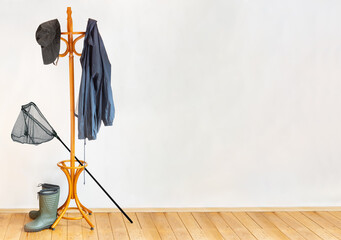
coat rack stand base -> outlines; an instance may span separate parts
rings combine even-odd
[[[71,160],[65,160],[58,163],[57,165],[64,173],[66,175],[69,187],[68,197],[67,198],[63,205],[59,207],[57,212],[58,216],[54,223],[51,227],[52,230],[54,230],[56,226],[62,218],[69,220],[80,220],[84,218],[90,226],[90,229],[93,230],[94,226],[87,216],[92,214],[92,211],[84,206],[80,201],[77,194],[77,182],[79,177],[84,169],[88,164],[82,160],[78,160],[83,164],[74,167],[70,166],[71,164]],[[68,217],[64,215],[68,209],[78,209],[82,216],[76,217]],[[72,199],[76,203],[77,207],[69,207]],[[73,172],[75,174],[70,174]]]

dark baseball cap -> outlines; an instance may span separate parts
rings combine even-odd
[[[55,19],[43,23],[38,26],[36,33],[36,39],[39,45],[41,45],[43,62],[47,65],[52,63],[59,57],[60,45],[61,30],[59,22],[57,19]]]

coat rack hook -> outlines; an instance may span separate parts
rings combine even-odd
[[[75,46],[76,42],[85,36],[85,33],[83,33],[75,39],[73,43],[73,46],[74,52],[77,56],[81,56],[81,53],[78,53],[76,50]]]
[[[69,51],[69,45],[67,41],[67,40],[62,37],[61,36],[61,40],[63,40],[66,44],[66,49],[64,53],[60,54],[59,53],[59,57],[65,57]]]

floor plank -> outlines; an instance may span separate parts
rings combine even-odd
[[[327,212],[334,217],[335,217],[334,220],[335,221],[336,221],[338,220],[336,219],[341,220],[341,212],[329,211],[331,212]]]
[[[315,212],[327,220],[332,223],[336,226],[341,229],[341,219],[333,215],[332,213],[328,212]]]
[[[251,232],[257,239],[272,240],[271,236],[262,229],[253,219],[244,212],[237,212],[232,214]]]
[[[98,239],[113,240],[113,235],[111,226],[108,213],[95,213],[95,217],[97,225],[97,227]]]
[[[314,222],[321,226],[322,228],[326,230],[337,238],[340,239],[341,239],[341,229],[337,228],[334,224],[325,219],[316,213],[314,212],[302,212],[302,214],[310,219]]]
[[[12,214],[0,214],[0,239],[4,239],[8,226],[9,225]]]
[[[109,213],[109,217],[114,237],[114,239],[125,240],[129,240],[129,236],[124,222],[122,213],[114,212],[116,213]]]
[[[180,218],[178,214],[179,213],[170,212],[172,213],[167,212],[169,213],[165,213],[166,218],[172,229],[177,239],[189,240],[192,239],[188,231],[183,223]]]
[[[50,240],[52,237],[52,233],[51,229],[46,229],[44,230],[43,230],[39,232],[37,232],[37,238],[35,239],[40,240]]]
[[[309,240],[319,240],[323,239],[321,238],[303,224],[302,224],[286,212],[275,212],[275,216],[276,215],[280,218],[299,233],[305,238]]]
[[[37,240],[38,238],[38,232],[31,232],[27,233],[27,238],[25,239],[30,240]]]
[[[234,216],[231,212],[222,212],[221,215],[224,220],[239,237],[242,240],[256,240],[255,236]]]
[[[25,216],[25,218],[22,226],[20,232],[21,232],[19,240],[24,240],[28,239],[28,233],[24,231],[24,225],[29,222],[33,220],[31,218],[30,220],[28,213],[26,213]]]
[[[140,212],[142,213],[136,213],[137,217],[143,232],[145,237],[148,239],[155,240],[161,240],[161,238],[151,218],[150,213],[144,212]]]
[[[157,229],[159,233],[162,240],[176,240],[176,238],[173,232],[171,227],[168,222],[164,214],[165,213],[158,212],[160,213],[151,213],[151,217],[153,221],[153,222]]]
[[[26,214],[22,213],[14,213],[16,214],[12,214],[8,227],[5,234],[5,238],[3,239],[10,240],[16,240],[20,238],[22,228],[23,228],[25,217]]]
[[[144,239],[148,240],[149,239],[145,238],[143,233],[139,222],[137,218],[136,213],[129,213],[129,216],[133,222],[134,223],[130,223],[126,218],[123,219],[128,233],[131,240],[144,240]]]
[[[192,214],[199,225],[203,230],[208,239],[215,239],[220,240],[218,239],[223,239],[222,235],[220,233],[217,228],[210,220],[207,216],[206,213],[200,212],[194,212]]]
[[[337,238],[330,233],[326,231],[320,226],[310,219],[302,214],[301,212],[289,212],[290,215],[308,228],[321,238],[324,239],[332,240],[336,240],[339,238]]]
[[[272,212],[268,212],[266,213],[262,213],[269,221],[281,231],[289,237],[289,239],[296,240],[304,240],[305,238],[292,228],[286,223]]]
[[[206,214],[211,221],[215,226],[223,237],[225,239],[234,240],[238,240],[240,239],[237,234],[233,231],[219,214],[220,213],[216,213],[212,212],[210,213],[206,213]]]
[[[91,230],[91,228],[87,221],[83,218],[81,221],[82,232],[83,238],[85,240],[98,240],[98,236],[96,220],[95,213],[92,213],[92,215],[88,215],[88,217],[91,222],[95,227],[94,226],[94,230]]]
[[[341,219],[341,212],[337,211],[332,211],[328,212],[330,213],[340,219]]]
[[[276,240],[276,239],[283,240],[290,240],[289,238],[274,225],[261,214],[263,213],[255,212],[248,212],[247,214],[261,227],[263,228],[266,233],[271,237],[269,238]]]
[[[83,236],[82,235],[82,230],[81,221],[79,220],[67,220],[67,239],[70,240],[81,240]],[[67,215],[67,217],[76,217],[80,216],[80,213],[66,213]],[[58,226],[57,224],[56,228]]]
[[[179,216],[182,221],[193,239],[197,240],[208,239],[196,221],[193,216],[192,213],[186,212],[182,212],[177,214],[179,215]]]
[[[67,239],[68,233],[68,221],[65,219],[61,219],[55,228],[56,229],[52,231],[52,235],[51,238],[53,240],[63,239]]]

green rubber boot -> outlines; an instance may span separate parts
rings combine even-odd
[[[59,200],[60,189],[61,188],[57,185],[45,183],[38,185],[38,187],[41,186],[43,190],[46,189],[57,189],[58,191],[58,198]],[[40,210],[36,211],[37,210],[33,210],[29,212],[29,217],[32,219],[36,219],[40,214]]]
[[[56,189],[46,189],[39,192],[38,191],[39,197],[39,205],[40,213],[38,217],[34,220],[28,223],[24,226],[24,230],[27,232],[36,232],[40,231],[44,229],[50,228],[57,218],[57,213],[59,198],[58,190]]]

